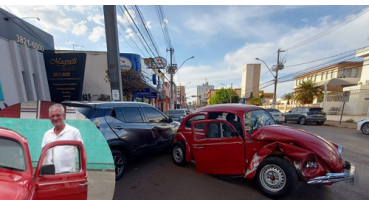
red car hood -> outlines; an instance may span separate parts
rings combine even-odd
[[[315,153],[319,157],[323,159],[332,169],[335,172],[341,172],[343,169],[344,162],[341,158],[341,156],[336,147],[329,141],[320,136],[306,131],[285,126],[273,125],[269,126],[263,126],[249,136],[255,140],[274,141],[288,143],[293,143]]]
[[[28,200],[29,196],[28,191],[29,183],[30,182],[26,180],[21,176],[4,173],[0,175],[0,199],[13,200]]]

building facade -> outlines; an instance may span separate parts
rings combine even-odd
[[[260,78],[261,64],[247,64],[247,65],[243,67],[242,76],[242,85],[240,98],[246,98],[246,99],[250,97],[251,92],[255,95],[255,94],[259,94],[259,86]]]
[[[207,95],[207,91],[210,90],[214,89],[214,85],[209,85],[207,80],[206,82],[202,84],[204,85],[197,86],[197,107],[201,107],[207,105],[208,98]]]

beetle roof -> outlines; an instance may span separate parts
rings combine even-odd
[[[27,139],[19,133],[13,130],[7,128],[1,127],[0,128],[0,137],[5,137],[13,139],[17,141],[20,141],[24,143],[27,143]]]
[[[249,105],[234,103],[236,104],[231,104],[227,103],[229,104],[220,104],[202,107],[195,110],[193,113],[202,112],[229,112],[236,113],[240,112],[243,113],[247,111],[259,109],[264,109],[260,107],[253,105]]]

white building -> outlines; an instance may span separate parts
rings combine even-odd
[[[258,97],[257,96],[259,93],[259,86],[260,78],[261,64],[247,64],[247,65],[243,67],[242,78],[241,98],[249,98],[252,91],[254,97]]]
[[[197,97],[198,95],[197,102],[197,107],[201,107],[205,104],[207,104],[207,91],[213,89],[214,89],[214,85],[209,85],[207,79],[206,82],[202,84],[204,85],[197,86]]]

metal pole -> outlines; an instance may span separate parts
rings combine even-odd
[[[273,108],[275,108],[276,104],[276,93],[277,89],[278,73],[278,69],[279,59],[280,49],[278,49],[277,60],[276,70],[275,81],[274,93],[273,98]]]
[[[119,63],[120,63],[119,52],[119,46],[117,25],[116,10],[116,5],[104,5],[103,8],[104,12],[105,28],[106,36],[107,52],[107,56],[108,74],[109,74],[112,99],[114,100],[121,101],[123,94],[123,89],[121,77],[121,71]],[[73,48],[74,50],[74,45]]]
[[[345,101],[343,103],[342,113],[341,111],[340,121],[339,124],[341,124],[343,112],[344,111]]]
[[[171,109],[174,109],[174,103],[173,96],[174,98],[173,91],[173,79],[174,71],[172,62],[172,58],[173,48],[171,48],[169,49],[170,53],[170,65],[171,69],[170,86],[170,95]]]

